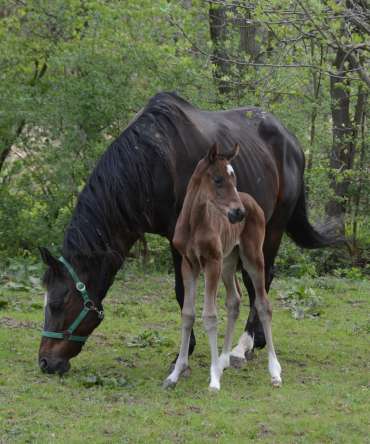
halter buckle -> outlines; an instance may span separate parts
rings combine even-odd
[[[84,306],[87,310],[91,311],[96,309],[94,304],[92,300],[88,299],[89,300],[84,301]]]
[[[77,290],[82,293],[83,292],[86,290],[86,287],[84,283],[80,281],[75,284],[77,285],[75,285]]]
[[[63,339],[68,340],[70,340],[68,339],[72,336],[72,332],[68,330],[66,330],[62,332],[63,336]]]

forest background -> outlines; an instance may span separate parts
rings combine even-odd
[[[78,195],[100,155],[150,97],[160,91],[175,91],[198,107],[213,110],[254,104],[275,114],[299,140],[306,156],[305,180],[311,221],[335,220],[338,228],[348,238],[348,245],[342,249],[308,252],[297,249],[289,240],[284,242],[277,265],[278,272],[296,275],[314,275],[328,272],[347,277],[363,277],[370,273],[370,226],[368,216],[370,208],[369,129],[370,6],[366,0],[328,1],[308,0],[231,1],[169,0],[104,1],[82,0],[0,0],[0,278],[9,280],[8,272],[38,261],[37,246],[49,246],[57,252]],[[148,234],[134,248],[133,255],[146,269],[171,266],[166,240]]]

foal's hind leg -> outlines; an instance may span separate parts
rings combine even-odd
[[[183,257],[182,266],[182,272],[184,285],[185,289],[184,302],[182,310],[182,327],[180,351],[174,368],[170,375],[166,379],[163,384],[164,389],[175,386],[180,376],[188,367],[188,354],[190,338],[192,329],[195,319],[195,306],[196,284],[199,273],[199,269],[197,266],[191,267],[187,260]]]
[[[228,318],[227,321],[226,331],[223,348],[219,361],[220,370],[222,371],[230,366],[230,356],[235,325],[237,319],[239,315],[240,300],[240,296],[236,280],[236,269],[239,258],[238,248],[237,248],[224,260],[222,274],[222,279],[226,289],[226,305]]]
[[[265,289],[264,262],[261,246],[257,241],[249,236],[243,239],[241,247],[241,258],[243,263],[243,267],[247,269],[254,286],[256,295],[255,304],[259,318],[262,324],[266,340],[268,350],[269,370],[271,377],[271,381],[274,386],[280,386],[282,382],[281,379],[281,367],[276,356],[272,338],[271,322],[272,320],[272,308]]]

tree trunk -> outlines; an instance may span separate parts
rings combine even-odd
[[[314,105],[311,111],[310,141],[310,147],[308,155],[306,171],[308,173],[305,180],[306,190],[306,195],[309,196],[310,186],[310,171],[311,173],[314,157],[314,150],[316,134],[316,121],[318,113],[319,101],[320,89],[321,87],[322,71],[318,71],[314,69],[312,71],[312,91],[313,101]],[[315,43],[313,39],[310,40],[311,56],[311,61],[313,65],[314,63]],[[323,47],[324,46],[320,45],[320,66],[322,66],[323,60]]]
[[[352,229],[352,242],[355,254],[357,250],[357,223],[358,219],[363,186],[363,177],[365,174],[365,166],[366,140],[365,136],[366,130],[366,109],[368,97],[367,91],[365,93],[360,85],[359,90],[355,114],[356,135],[361,134],[360,158],[357,170],[358,170],[358,185],[355,193],[354,200],[353,220]]]
[[[0,155],[0,174],[1,172],[4,164],[11,151],[12,146],[16,141],[22,132],[25,125],[25,121],[23,119],[18,126],[13,137],[9,140],[6,140],[5,145],[5,147],[1,150]]]
[[[225,79],[230,74],[230,65],[226,48],[227,30],[226,7],[210,1],[209,4],[209,17],[210,35],[213,45],[213,50],[212,61],[214,65],[214,78],[220,94],[227,94],[232,90],[230,82]]]
[[[335,218],[343,234],[344,232],[344,220],[346,208],[346,200],[349,183],[348,178],[344,178],[336,177],[337,174],[352,168],[355,151],[355,147],[354,140],[355,136],[350,117],[350,94],[349,92],[350,84],[349,80],[345,79],[344,63],[345,53],[338,48],[334,65],[336,69],[336,73],[330,73],[330,85],[333,141],[330,157],[330,166],[336,173],[331,180],[331,186],[334,192],[334,196],[328,203],[326,207],[326,212],[329,217]]]

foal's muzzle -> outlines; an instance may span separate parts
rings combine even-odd
[[[230,223],[234,224],[240,222],[244,219],[245,215],[245,213],[244,209],[239,208],[235,208],[235,209],[230,210],[227,215],[230,222]]]

